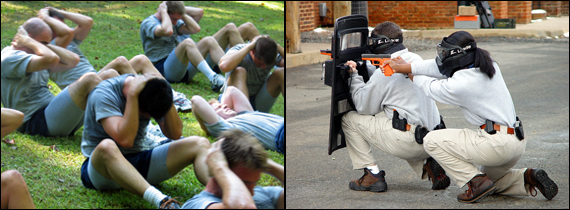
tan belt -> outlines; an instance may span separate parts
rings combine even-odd
[[[507,127],[507,134],[514,134],[514,128]],[[499,131],[501,130],[501,125],[497,124],[494,124],[494,130]],[[485,124],[483,125],[480,126],[481,129],[485,129],[486,125]]]

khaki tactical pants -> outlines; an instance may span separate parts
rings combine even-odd
[[[478,129],[474,131],[469,129],[447,129],[432,131],[427,134],[424,138],[424,145],[425,151],[439,163],[444,169],[449,177],[460,187],[462,187],[480,172],[485,172],[493,182],[497,190],[496,193],[507,195],[528,195],[528,187],[524,183],[524,173],[527,168],[519,169],[513,169],[523,154],[526,146],[526,140],[520,141],[515,135],[506,133],[507,127],[501,125],[501,130],[492,135],[487,133],[482,129]],[[481,165],[480,171],[474,164]]]
[[[371,152],[371,145],[375,146],[385,153],[398,157],[407,161],[410,166],[422,180],[427,179],[427,172],[422,178],[422,170],[425,159],[429,158],[428,153],[424,150],[423,145],[419,144],[415,141],[414,132],[416,126],[412,125],[410,131],[401,131],[393,128],[391,119],[387,118],[383,111],[374,116],[370,115],[361,115],[354,111],[345,114],[342,119],[342,126],[345,136],[347,145],[348,153],[352,161],[354,170],[363,168],[376,164]],[[380,162],[379,168],[384,164],[388,164]]]

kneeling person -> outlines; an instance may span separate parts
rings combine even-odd
[[[163,133],[170,139],[180,139],[182,132],[182,122],[172,102],[172,89],[168,82],[159,75],[153,74],[138,75],[126,74],[103,81],[89,95],[85,118],[85,125],[81,147],[83,155],[87,157],[81,169],[81,178],[85,187],[100,190],[115,190],[123,188],[139,196],[159,207],[173,207],[168,205],[176,205],[177,201],[163,194],[152,186],[170,178],[189,165],[194,163],[195,173],[201,183],[205,184],[208,176],[207,167],[205,163],[205,156],[210,145],[208,139],[196,136],[174,141],[149,150],[142,150],[142,144],[148,123],[151,117],[157,121]]]

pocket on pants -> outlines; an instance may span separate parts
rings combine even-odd
[[[366,116],[357,121],[357,125],[359,129],[362,132],[368,133],[371,136],[376,136],[379,129],[376,125],[375,118],[372,116]]]
[[[469,152],[470,151],[467,151],[465,146],[460,144],[459,145],[459,141],[447,140],[443,140],[444,147],[444,151],[445,150],[450,153],[454,156],[456,157],[460,157],[465,160],[470,160],[473,158],[472,157]]]

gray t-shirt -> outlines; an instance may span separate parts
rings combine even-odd
[[[1,52],[1,99],[4,107],[19,110],[25,114],[24,123],[28,121],[36,111],[48,105],[54,97],[54,96],[49,90],[48,86],[49,74],[48,70],[42,70],[30,73],[26,73],[26,68],[33,57],[38,55],[33,54],[29,54],[23,51],[13,49],[11,45],[4,48]]]
[[[142,43],[145,54],[149,59],[153,63],[165,58],[175,49],[179,42],[176,38],[180,34],[178,29],[185,24],[183,20],[178,20],[176,26],[173,26],[173,33],[171,36],[167,36],[155,37],[154,32],[156,27],[161,25],[161,21],[153,15],[152,15],[143,20],[141,24],[140,33]]]
[[[245,111],[240,113],[236,116],[226,120],[218,116],[219,121],[212,125],[205,124],[208,130],[214,137],[218,137],[222,131],[235,128],[245,132],[247,132],[258,138],[266,149],[277,151],[276,147],[275,138],[277,132],[284,121],[283,117],[277,115],[255,111]]]
[[[126,104],[126,98],[123,94],[123,85],[126,78],[135,75],[130,74],[126,74],[118,77],[111,78],[103,81],[93,89],[89,96],[85,112],[83,138],[82,137],[81,147],[83,155],[89,157],[97,145],[103,140],[107,138],[112,139],[106,132],[103,127],[100,120],[113,116],[123,116]],[[139,116],[139,126],[133,146],[127,149],[117,145],[119,148],[122,154],[127,154],[141,152],[145,149],[144,140],[146,133],[146,127],[148,126],[150,119]]]
[[[254,187],[254,192],[253,199],[258,209],[276,209],[280,195],[283,190],[283,187],[270,186],[268,187]],[[218,197],[211,193],[204,190],[187,201],[184,204],[181,208],[184,209],[206,209],[210,205],[216,203],[223,203],[222,199]]]
[[[63,89],[78,79],[83,75],[88,72],[92,72],[97,73],[97,72],[90,63],[86,57],[79,48],[79,45],[83,42],[74,38],[71,43],[67,47],[67,49],[77,54],[80,58],[79,63],[73,68],[62,72],[52,73],[50,75],[50,79],[54,81],[61,89]],[[55,39],[50,43],[55,44]]]
[[[260,68],[256,66],[249,53],[244,57],[244,59],[237,65],[242,67],[247,70],[247,82],[248,92],[250,96],[256,95],[261,88],[265,82],[272,69],[279,64],[282,59],[282,56],[278,54],[274,65],[268,65],[264,68]],[[237,44],[228,50],[225,56],[235,53],[247,45],[248,44]]]

